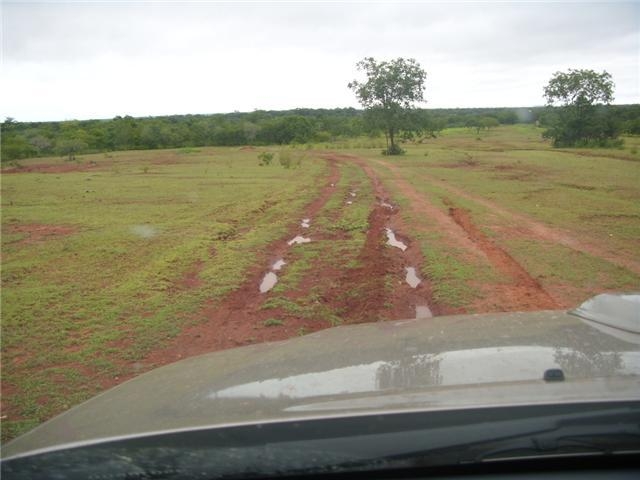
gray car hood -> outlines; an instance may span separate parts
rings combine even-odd
[[[458,409],[466,407],[640,399],[640,335],[579,318],[562,311],[472,315],[342,326],[286,341],[251,346],[193,357],[149,372],[116,387],[68,411],[9,443],[3,448],[3,458],[66,444],[170,430],[301,418],[367,414],[378,411]],[[547,382],[542,378],[548,369],[562,369],[565,381]]]

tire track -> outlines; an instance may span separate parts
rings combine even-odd
[[[426,278],[421,278],[421,283],[415,288],[411,288],[404,279],[407,267],[415,267],[419,272],[424,260],[418,243],[414,242],[403,233],[410,231],[399,216],[397,207],[389,208],[392,202],[379,177],[365,159],[353,155],[331,154],[327,156],[338,161],[355,163],[363,170],[371,183],[376,200],[369,216],[369,228],[365,245],[359,257],[361,267],[348,272],[341,280],[341,288],[346,289],[355,284],[366,285],[370,293],[354,300],[347,308],[347,318],[355,322],[371,321],[382,318],[389,319],[403,319],[414,318],[417,313],[416,307],[428,307],[434,315],[457,312],[454,310],[434,303],[430,285]],[[388,246],[386,242],[386,230],[389,226],[407,247],[404,252]],[[387,278],[394,279],[389,288],[385,283]]]
[[[267,246],[264,253],[257,258],[255,265],[251,268],[242,284],[219,303],[208,302],[195,316],[194,320],[205,320],[195,325],[184,328],[180,334],[171,340],[169,344],[160,349],[152,351],[143,361],[145,365],[162,365],[184,358],[210,352],[253,343],[286,339],[297,335],[300,328],[312,328],[305,321],[289,324],[284,328],[277,329],[265,327],[260,323],[275,314],[273,312],[259,309],[267,297],[260,293],[258,287],[264,275],[275,260],[282,257],[291,247],[287,242],[301,231],[298,219],[295,224],[291,225],[286,235]],[[328,159],[329,171],[320,194],[304,208],[304,216],[312,218],[321,210],[334,192],[334,187],[340,179],[340,169],[335,161]]]
[[[462,208],[450,207],[448,211],[456,223],[462,227],[469,237],[487,256],[495,268],[503,275],[513,281],[508,287],[500,286],[501,295],[511,299],[512,307],[519,310],[548,309],[556,309],[560,307],[549,295],[535,279],[531,277],[527,271],[507,253],[496,245],[477,228],[472,221],[468,212]]]
[[[560,306],[523,267],[482,233],[472,222],[468,212],[451,206],[448,215],[429,202],[424,194],[419,193],[403,176],[397,166],[381,160],[375,160],[377,164],[387,168],[393,175],[393,180],[398,189],[410,202],[414,215],[427,218],[437,226],[438,231],[444,234],[449,242],[471,255],[483,257],[503,278],[506,282],[486,284],[478,286],[485,292],[485,298],[473,305],[477,311],[506,311],[556,309]]]

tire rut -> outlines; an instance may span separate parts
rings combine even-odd
[[[362,322],[380,319],[403,319],[414,318],[417,312],[416,307],[428,307],[433,315],[458,312],[445,306],[435,304],[432,297],[429,281],[420,275],[420,284],[415,288],[411,288],[404,279],[407,267],[414,267],[419,272],[424,261],[419,245],[404,233],[410,231],[400,217],[398,207],[389,208],[392,202],[378,175],[365,160],[357,156],[341,154],[331,154],[326,156],[335,160],[354,163],[362,169],[371,183],[376,200],[369,215],[369,227],[365,244],[359,256],[361,267],[347,272],[340,282],[340,288],[346,290],[356,285],[365,285],[368,293],[359,298],[354,299],[348,307],[346,317],[353,322]],[[387,245],[385,241],[387,228],[391,228],[407,247],[404,252]],[[389,286],[385,284],[387,278],[394,279]]]
[[[275,241],[265,248],[265,253],[257,258],[255,266],[251,268],[242,284],[228,295],[226,299],[216,303],[210,301],[195,315],[194,320],[204,320],[192,326],[187,327],[165,347],[151,352],[144,360],[143,364],[156,366],[169,363],[180,359],[214,351],[260,342],[281,340],[296,336],[302,328],[310,330],[315,327],[302,320],[278,329],[266,327],[260,323],[273,316],[273,312],[259,309],[267,298],[258,289],[261,280],[275,260],[282,257],[291,247],[287,242],[300,232],[300,224],[291,225],[286,235]],[[327,159],[329,174],[325,179],[323,188],[318,196],[304,208],[304,216],[312,218],[321,210],[334,192],[334,187],[340,179],[340,170],[335,161]]]
[[[397,166],[381,160],[376,160],[377,164],[387,168],[393,175],[393,181],[402,195],[409,200],[414,214],[425,217],[436,224],[439,231],[446,236],[447,241],[471,255],[484,258],[499,273],[505,277],[506,282],[485,284],[478,286],[484,293],[483,298],[472,305],[473,309],[478,312],[556,309],[560,306],[522,266],[475,227],[468,213],[462,209],[450,207],[448,215],[429,202],[425,196],[417,191],[401,174]]]
[[[533,277],[517,262],[507,253],[496,245],[479,230],[472,221],[468,212],[462,208],[450,207],[448,211],[456,223],[462,227],[472,241],[485,253],[496,270],[510,280],[509,285],[500,285],[500,296],[509,301],[509,309],[518,310],[556,309],[560,307]]]

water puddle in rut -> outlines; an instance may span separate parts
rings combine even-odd
[[[277,273],[273,273],[276,271],[280,271],[286,263],[283,259],[278,259],[272,266],[271,271],[266,274],[265,275],[259,287],[260,293],[265,293],[270,290],[275,286],[278,281]]]
[[[386,228],[387,242],[388,245],[398,248],[404,251],[407,249],[407,245],[396,238],[395,234],[390,228]]]
[[[276,274],[272,272],[268,272],[264,277],[260,285],[259,289],[261,293],[265,293],[270,290],[277,284],[278,278]]]
[[[286,263],[283,259],[279,259],[273,264],[272,269],[274,271],[279,271]]]
[[[421,283],[421,279],[417,276],[416,271],[414,267],[405,267],[406,273],[405,281],[412,287],[410,288],[415,288]]]
[[[311,220],[308,218],[304,218],[306,219],[302,219],[302,220],[301,224],[300,224],[302,228],[309,228]]]
[[[286,243],[290,246],[296,244],[300,244],[312,242],[310,238],[306,238],[299,235],[289,241]]]

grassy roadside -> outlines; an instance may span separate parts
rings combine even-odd
[[[192,151],[127,152],[83,157],[80,167],[92,166],[86,171],[4,174],[2,185],[3,221],[2,250],[2,318],[3,410],[2,435],[6,440],[64,409],[87,398],[123,375],[131,374],[131,365],[178,332],[205,300],[216,301],[243,281],[244,273],[264,247],[284,234],[287,226],[317,194],[319,176],[326,173],[325,162],[306,158],[299,168],[259,167],[256,152],[217,148]],[[56,159],[47,162],[65,168],[69,165]]]

